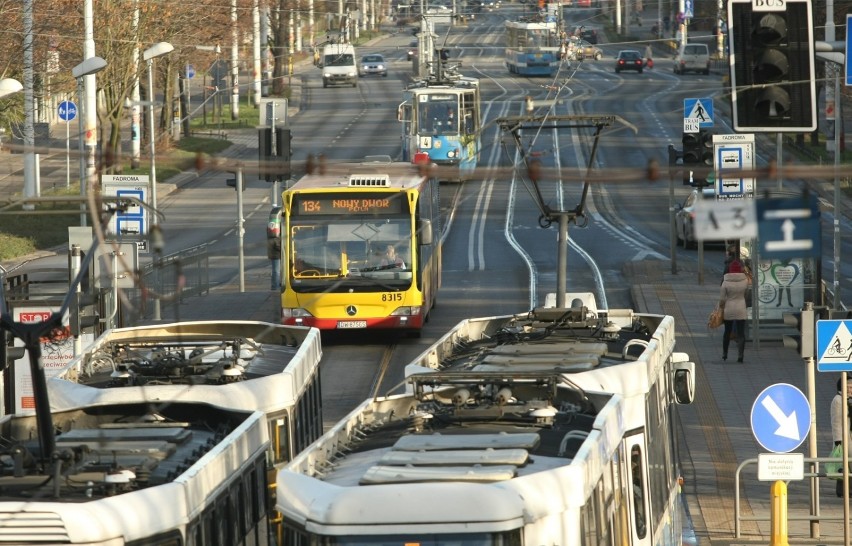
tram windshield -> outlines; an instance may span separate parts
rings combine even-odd
[[[459,115],[458,100],[456,95],[434,95],[421,95],[418,107],[418,119],[421,134],[442,135],[459,134]]]

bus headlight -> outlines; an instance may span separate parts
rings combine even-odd
[[[404,306],[396,309],[391,313],[391,316],[419,316],[421,313],[421,307],[417,306]]]
[[[281,319],[302,318],[313,317],[306,309],[302,308],[282,308],[281,313]]]
[[[448,151],[447,156],[449,158],[455,158],[459,157],[460,153],[459,149],[457,147],[456,149],[450,150]]]

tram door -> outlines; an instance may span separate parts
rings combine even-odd
[[[626,467],[625,472],[628,491],[626,499],[629,508],[632,545],[650,545],[653,541],[649,499],[648,472],[645,448],[645,436],[644,431],[626,436],[623,441]]]

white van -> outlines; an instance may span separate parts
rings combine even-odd
[[[706,75],[710,74],[710,56],[708,46],[702,43],[686,43],[677,55],[673,69],[676,74],[683,74],[689,71],[700,72]]]
[[[357,81],[358,75],[356,65],[356,59],[355,48],[350,44],[332,44],[324,46],[321,64],[323,72],[323,88],[328,87],[330,85],[350,85],[357,88]]]

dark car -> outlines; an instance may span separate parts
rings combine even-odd
[[[623,70],[634,70],[642,74],[644,67],[644,61],[639,51],[635,50],[623,50],[618,53],[618,55],[616,59],[615,72],[619,73]]]
[[[372,54],[370,55],[365,55],[361,60],[359,67],[359,76],[363,77],[367,75],[380,75],[387,78],[387,64],[382,55],[376,54]]]
[[[677,204],[675,216],[676,234],[678,242],[683,244],[683,247],[687,249],[697,247],[697,241],[695,229],[695,207],[697,202],[701,199],[715,199],[715,188],[704,188],[702,189],[694,189],[682,204]]]
[[[411,60],[416,57],[418,53],[418,49],[419,45],[418,40],[412,40],[409,44],[407,52],[407,60]]]
[[[598,33],[596,29],[584,29],[581,33],[581,38],[594,45],[598,44]]]

